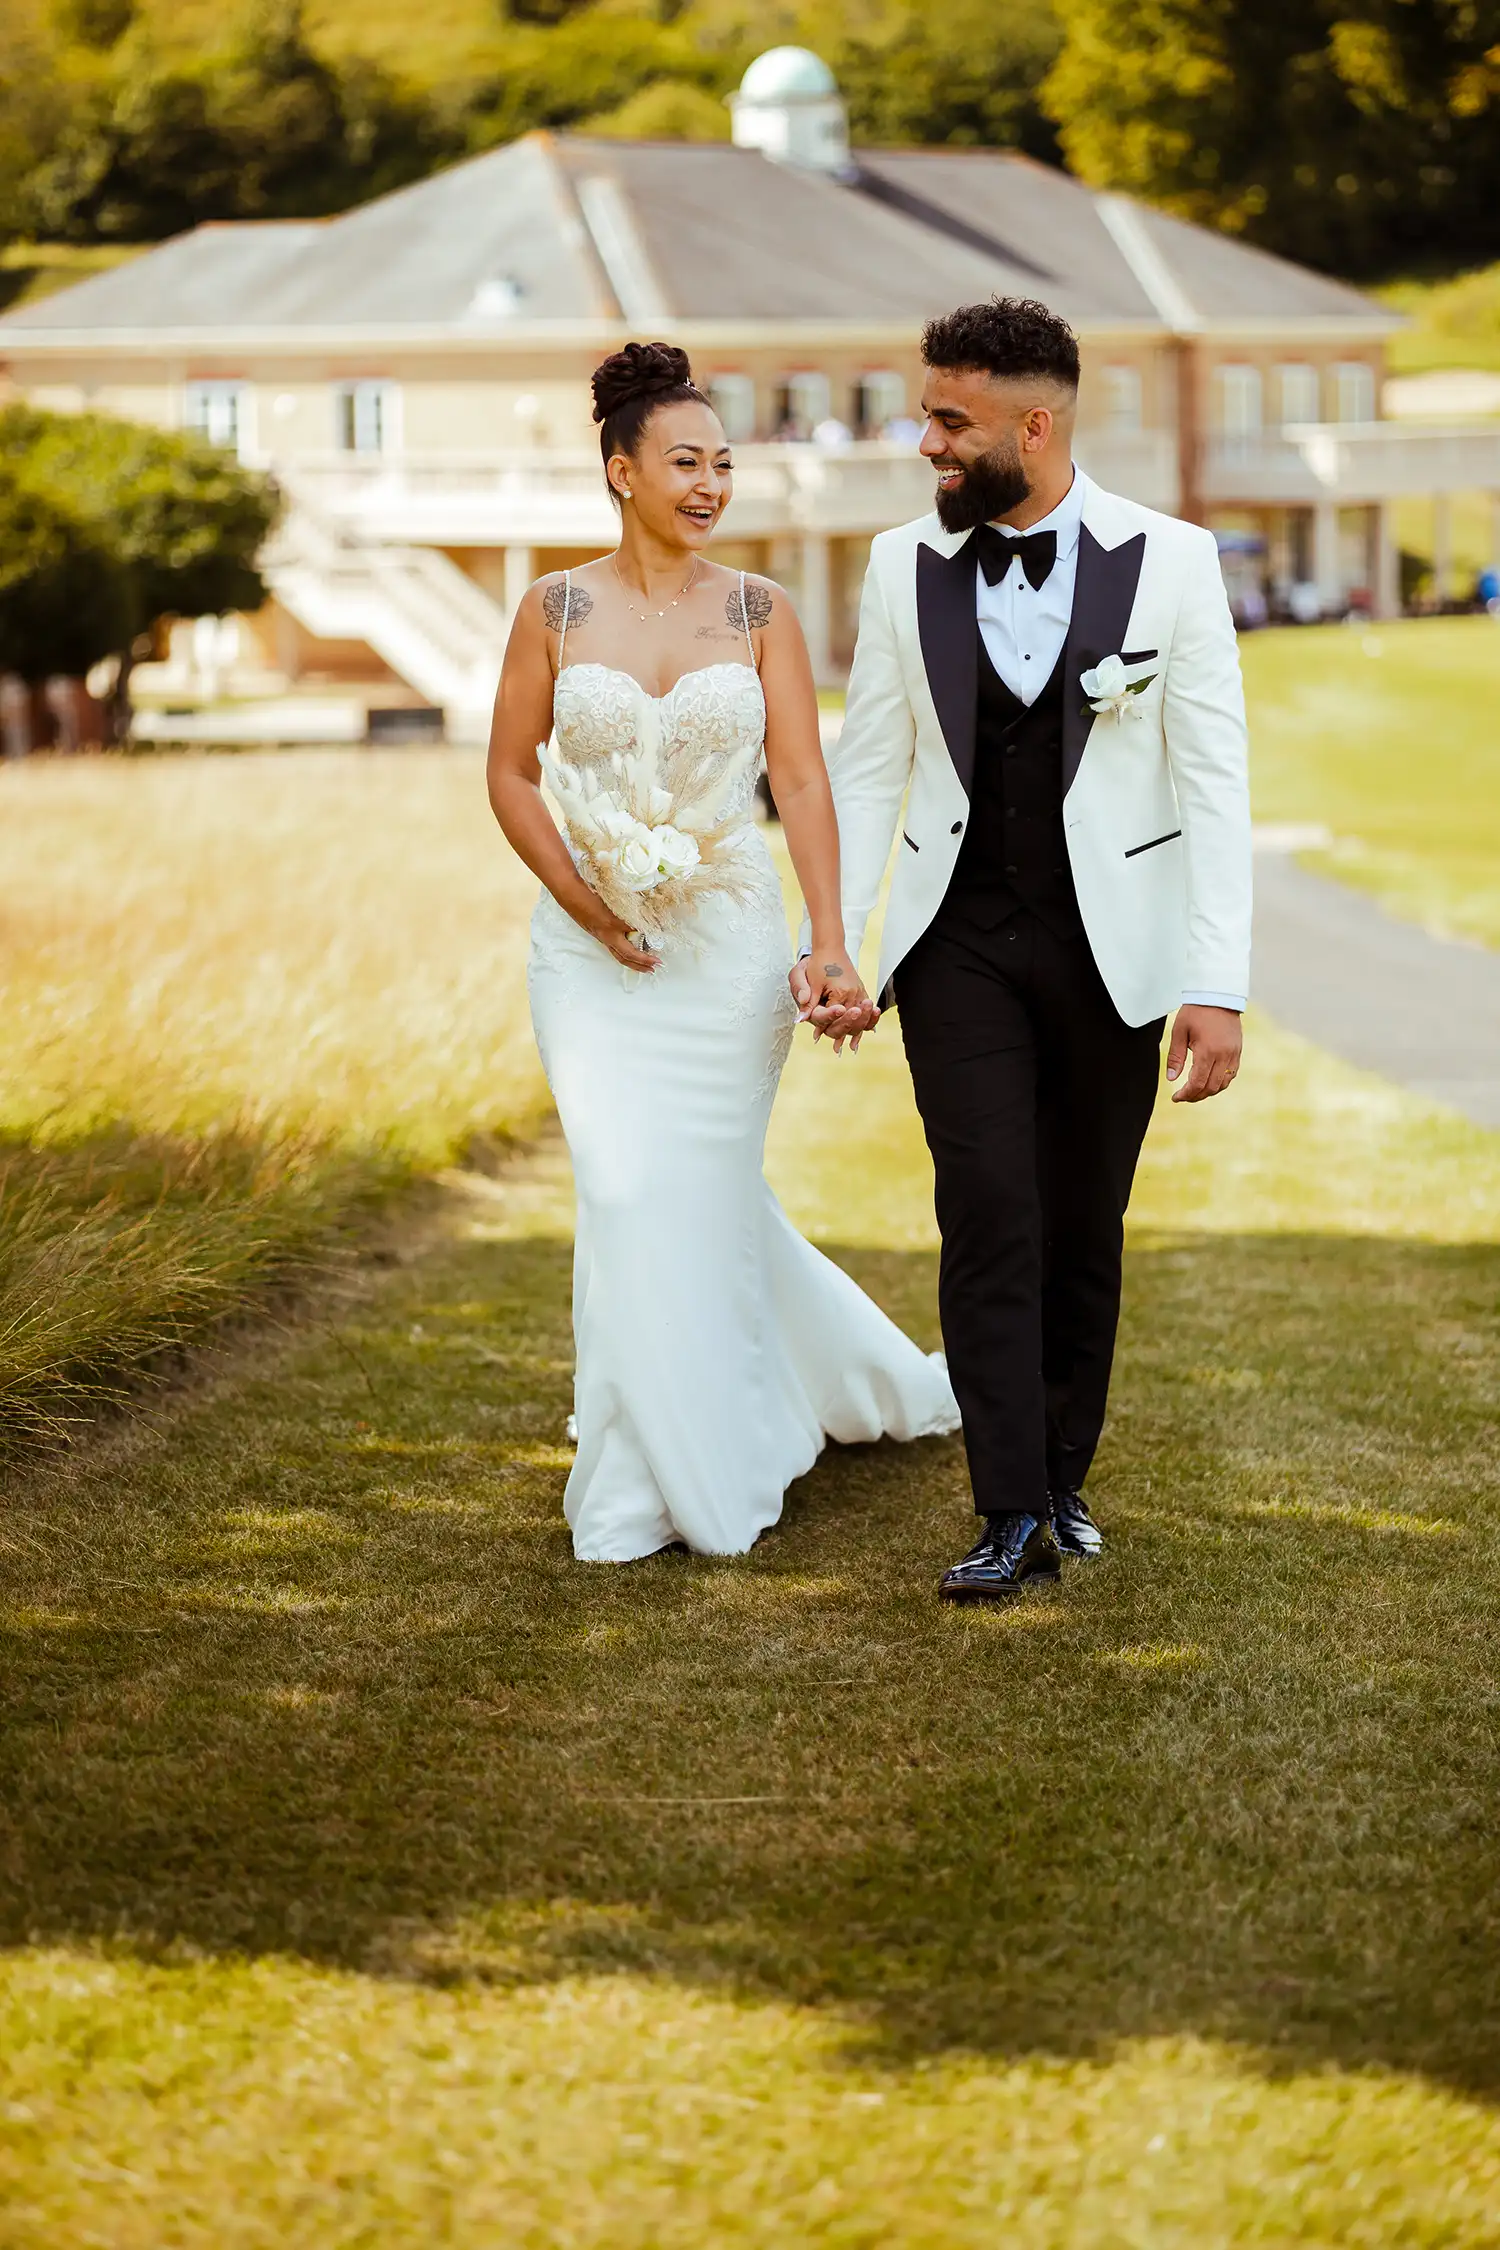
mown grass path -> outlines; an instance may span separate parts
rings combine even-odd
[[[560,1511],[570,1370],[567,1169],[551,1144],[497,1180],[452,1180],[430,1232],[133,1429],[9,1482],[0,1526],[6,1695],[0,1800],[0,2244],[137,2246],[556,2245],[661,2250],[718,2245],[1492,2244],[1500,2196],[1500,1924],[1495,1895],[1497,1143],[1261,1029],[1234,1107],[1158,1121],[1139,1192],[1116,1407],[1096,1485],[1112,1553],[1050,1596],[995,1613],[946,1613],[932,1588],[968,1528],[956,1445],[830,1452],[748,1560],[665,1558],[618,1572],[572,1564]],[[777,1113],[771,1164],[788,1204],[924,1342],[936,1341],[929,1189],[892,1025],[855,1061],[799,1052]]]

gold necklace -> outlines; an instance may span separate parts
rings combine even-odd
[[[659,618],[663,617],[683,599],[696,578],[699,566],[699,558],[695,557],[687,578],[676,596],[672,598],[664,608],[652,611],[648,608],[636,609],[630,598],[630,593],[619,571],[616,555],[611,555],[611,565],[625,599],[628,610],[643,621],[653,615]]]

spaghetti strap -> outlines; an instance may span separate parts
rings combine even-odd
[[[739,591],[742,622],[752,665],[756,664],[756,653],[749,621],[746,593],[746,573],[742,570],[739,574]]]
[[[562,618],[559,633],[557,668],[559,675],[563,667],[566,636],[571,610],[571,569],[564,571],[564,601]]]

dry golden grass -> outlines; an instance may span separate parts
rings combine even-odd
[[[414,1171],[436,1169],[474,1145],[531,1131],[546,1098],[525,1015],[522,968],[533,885],[495,832],[476,760],[458,755],[338,754],[120,762],[40,760],[0,770],[0,1378],[0,1439],[43,1435],[105,1383],[192,1336],[316,1250],[353,1208]]]

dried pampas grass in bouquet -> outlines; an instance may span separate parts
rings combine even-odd
[[[648,702],[633,751],[616,753],[600,766],[574,765],[547,743],[537,746],[543,775],[560,810],[583,877],[602,899],[649,946],[684,931],[700,899],[713,894],[744,898],[752,880],[735,843],[748,824],[745,810],[730,806],[744,779],[742,765],[705,756],[674,788],[665,777],[659,715]]]

